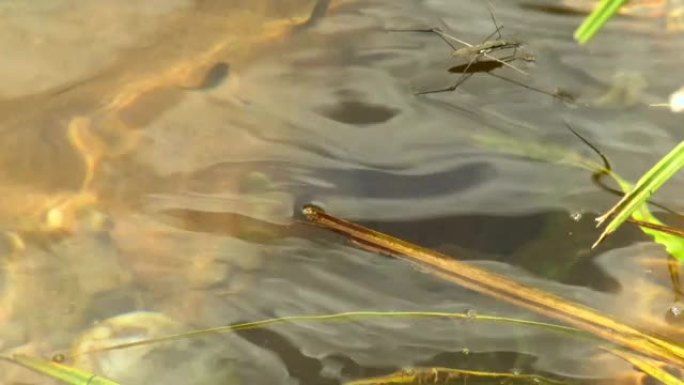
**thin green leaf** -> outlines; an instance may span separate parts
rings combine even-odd
[[[608,218],[613,218],[606,227],[593,246],[594,247],[600,243],[605,237],[613,232],[633,214],[639,207],[643,206],[650,196],[677,172],[684,166],[684,141],[681,141],[676,147],[640,178],[636,184],[619,202],[603,215],[597,219],[599,226],[605,222]]]
[[[577,339],[593,341],[599,341],[596,337],[585,331],[573,327],[544,322],[527,320],[508,317],[491,316],[482,314],[477,314],[425,311],[351,311],[347,312],[320,315],[288,316],[244,323],[197,330],[184,333],[157,338],[109,346],[80,353],[78,355],[97,353],[128,348],[156,343],[181,340],[210,335],[216,333],[229,333],[240,331],[253,330],[275,325],[314,322],[338,322],[361,321],[369,319],[396,318],[444,319],[488,322],[503,323],[522,326],[542,328],[555,333],[564,334]],[[684,356],[684,352],[677,346],[673,345],[668,342],[654,338],[649,340],[665,349]],[[611,353],[620,352],[617,348],[603,347]],[[111,385],[107,383],[98,383],[98,385]]]
[[[347,312],[319,315],[297,316],[288,316],[263,320],[198,330],[151,339],[119,344],[79,353],[78,355],[128,348],[156,343],[180,340],[209,335],[216,333],[229,333],[257,329],[273,325],[312,322],[346,322],[357,320],[384,318],[436,318],[474,321],[497,322],[544,328],[554,332],[573,335],[578,338],[595,340],[593,336],[581,330],[571,327],[556,324],[534,321],[505,317],[483,315],[479,314],[475,315],[462,313],[438,312],[406,311],[353,311]]]
[[[585,44],[589,41],[602,29],[609,19],[610,19],[617,13],[621,6],[625,4],[628,0],[602,0],[574,33],[574,37],[581,45]]]
[[[22,355],[15,355],[10,358],[5,358],[6,360],[53,378],[69,385],[119,385],[118,383],[96,375],[75,368],[38,358]]]
[[[645,226],[639,226],[642,232],[652,237],[655,242],[663,246],[669,254],[678,260],[684,262],[684,238],[668,233],[661,231],[656,228]],[[646,205],[642,205],[630,215],[634,220],[642,222],[647,222],[656,226],[664,226],[664,223],[657,219],[650,211]],[[632,185],[613,173],[610,174],[619,185],[623,191],[627,192],[633,189]]]

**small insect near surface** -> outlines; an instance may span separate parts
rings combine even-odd
[[[503,25],[498,23],[491,4],[487,4],[490,16],[494,26],[495,30],[478,44],[472,44],[461,39],[438,28],[416,29],[392,29],[388,31],[399,32],[412,32],[433,33],[452,49],[452,56],[464,62],[453,66],[447,70],[451,73],[460,73],[461,75],[454,84],[446,88],[417,92],[418,95],[453,91],[476,73],[486,73],[503,80],[509,81],[532,90],[555,96],[555,94],[529,86],[523,83],[494,74],[493,71],[504,66],[524,75],[528,75],[525,71],[514,65],[515,61],[530,62],[535,62],[535,56],[524,48],[522,43],[518,41],[504,38],[501,33]]]

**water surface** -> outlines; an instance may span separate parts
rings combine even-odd
[[[177,331],[274,317],[364,310],[472,312],[538,320],[538,316],[454,286],[402,262],[358,249],[342,238],[298,224],[297,208],[314,201],[331,212],[561,295],[642,327],[679,335],[663,318],[674,297],[667,277],[665,252],[636,230],[627,226],[595,251],[589,248],[598,234],[592,220],[617,198],[592,184],[588,171],[513,156],[473,141],[475,135],[492,135],[556,146],[596,157],[564,127],[568,122],[607,154],[620,175],[633,180],[682,139],[681,117],[647,105],[662,101],[684,81],[679,66],[684,39],[666,31],[659,19],[628,17],[617,19],[585,49],[570,39],[583,14],[575,12],[543,12],[526,0],[493,3],[505,37],[520,40],[537,58],[535,63],[517,63],[527,76],[505,67],[495,73],[552,92],[558,88],[575,96],[580,105],[570,104],[478,72],[454,92],[417,96],[416,92],[449,86],[458,79],[449,47],[432,34],[386,31],[438,26],[468,42],[479,42],[494,30],[486,5],[477,1],[332,1],[329,13],[316,24],[301,29],[313,6],[313,1],[229,1],[77,2],[65,0],[24,4],[9,0],[0,5],[0,48],[12,54],[0,66],[0,173],[2,242],[0,347],[5,353],[22,352],[46,356],[91,342],[83,332],[97,325],[109,327],[111,319],[130,322],[133,336]],[[359,322],[281,326],[168,348],[133,360],[134,370],[90,363],[98,373],[126,383],[212,383],[237,379],[244,383],[337,384],[413,366],[439,366],[475,370],[533,373],[564,379],[600,380],[620,377],[631,369],[615,358],[589,359],[599,353],[595,346],[542,330],[470,321],[383,319]],[[42,384],[50,381],[3,363],[4,382]],[[683,179],[677,176],[657,197],[675,209],[683,204],[676,187]],[[197,361],[196,373],[182,365]],[[172,321],[162,321],[148,312],[160,313]]]

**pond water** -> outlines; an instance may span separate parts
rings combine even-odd
[[[0,223],[3,232],[0,260],[0,352],[44,356],[85,351],[115,341],[123,342],[189,330],[276,317],[360,311],[439,311],[543,320],[540,316],[445,282],[402,261],[361,250],[342,238],[304,224],[297,211],[304,203],[315,202],[333,214],[440,251],[596,309],[618,319],[681,341],[682,332],[664,318],[673,301],[665,250],[628,225],[595,250],[589,248],[598,235],[593,219],[617,199],[592,183],[590,171],[508,154],[505,149],[475,139],[497,137],[574,151],[594,160],[596,156],[564,126],[567,122],[609,157],[618,174],[633,181],[682,139],[682,116],[648,104],[664,102],[684,81],[682,69],[683,34],[666,30],[663,18],[634,15],[617,18],[586,47],[578,47],[571,35],[585,14],[567,5],[541,0],[493,1],[504,38],[519,40],[536,59],[492,72],[551,93],[562,90],[578,102],[567,102],[479,72],[452,92],[419,95],[415,92],[447,87],[460,78],[447,69],[461,63],[435,34],[387,30],[439,27],[467,42],[479,43],[495,29],[485,2],[470,0],[333,0],[326,15],[306,23],[316,1],[295,0],[223,1],[214,0],[94,1],[55,0],[26,3],[11,0],[0,3],[0,118]],[[297,323],[68,359],[70,363],[126,384],[280,383],[335,384],[383,375],[412,366],[542,375],[564,381],[597,382],[634,379],[631,367],[590,344],[543,329],[496,323],[400,318],[378,318],[364,321]],[[0,384],[48,384],[51,380],[0,361]],[[657,196],[675,210],[683,208],[678,175]]]

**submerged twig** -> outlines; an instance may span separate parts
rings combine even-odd
[[[626,220],[627,222],[635,224],[641,227],[649,228],[669,234],[675,235],[684,238],[684,230],[666,225],[653,223],[645,221],[636,220],[631,218]]]
[[[330,215],[320,208],[312,205],[308,205],[303,208],[303,213],[309,221],[324,228],[337,232],[351,238],[394,252],[395,256],[428,268],[430,273],[469,289],[510,303],[527,309],[548,317],[556,319],[593,334],[601,338],[652,358],[658,359],[684,369],[684,349],[603,315],[590,308],[574,303],[560,297],[519,283],[501,275],[493,273],[453,259],[448,256],[432,250],[418,246],[394,237]]]

